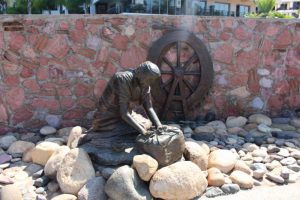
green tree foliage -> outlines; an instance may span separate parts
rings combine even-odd
[[[274,8],[275,6],[276,0],[256,0],[256,4],[258,8],[259,13],[267,13],[271,12]]]
[[[64,0],[64,5],[66,6],[70,13],[88,13],[88,7],[90,6],[91,2],[91,0]]]
[[[64,4],[64,0],[31,0],[33,1],[32,3],[32,7],[37,10],[41,13],[44,10],[48,10],[49,13],[49,15],[51,10],[57,9],[57,6],[63,5]]]

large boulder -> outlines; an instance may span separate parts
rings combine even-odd
[[[237,171],[232,172],[230,176],[230,180],[231,179],[233,183],[237,184],[242,188],[247,189],[251,189],[253,187],[254,183],[254,181],[252,177],[244,172],[240,171],[237,170]]]
[[[208,176],[207,178],[209,187],[210,186],[218,186],[218,187],[223,185],[224,183],[225,185],[225,178],[222,172],[218,169],[213,167],[208,170]]]
[[[22,154],[26,152],[35,147],[35,144],[31,142],[20,141],[16,141],[14,142],[10,145],[10,146],[7,151],[10,154]]]
[[[219,169],[224,173],[227,173],[231,171],[234,167],[237,161],[236,155],[231,152],[232,151],[226,150],[216,150],[212,152],[211,152],[209,156],[208,164],[208,168],[215,167]]]
[[[39,164],[45,166],[45,165],[54,152],[59,148],[59,145],[55,143],[51,142],[44,141],[44,142],[39,143],[32,151],[31,153],[32,161],[37,164]]]
[[[80,190],[78,193],[78,200],[106,200],[107,198],[107,197],[104,191],[105,183],[105,179],[102,177],[96,177],[89,180],[88,181]]]
[[[179,200],[184,199],[192,199],[202,194],[206,189],[208,184],[206,179],[201,170],[197,165],[190,161],[183,161],[181,162],[177,162],[169,166],[162,168],[155,173],[151,180],[150,185],[150,192],[155,198]]]
[[[57,171],[57,180],[59,184],[61,190],[65,193],[77,195],[79,191],[86,183],[89,179],[95,177],[95,172],[91,161],[88,155],[84,150],[77,148],[75,148],[70,151],[64,158],[60,166]]]
[[[185,148],[184,155],[186,159],[193,162],[200,167],[200,169],[204,171],[207,170],[208,162],[208,155],[207,153],[201,146],[194,142],[188,141],[186,142],[185,143]]]
[[[152,199],[152,197],[148,190],[148,188],[146,184],[141,180],[140,180],[138,175],[135,171],[135,170],[126,165],[117,169],[110,177],[107,181],[105,187],[105,192],[108,196],[110,199],[115,200],[127,199],[134,200],[148,200]]]
[[[3,200],[23,200],[21,192],[15,184],[11,184],[13,185],[7,185],[1,188],[1,193],[0,197],[1,197],[0,199]]]
[[[50,200],[77,200],[77,197],[73,195],[69,194],[63,194],[56,196]]]
[[[160,166],[166,166],[171,164],[181,159],[185,148],[185,143],[184,136],[181,130],[175,127],[167,126],[163,126],[163,128],[158,130],[156,129],[152,130],[148,130],[147,136],[142,134],[138,135],[136,139],[139,150],[144,153],[151,155],[155,159],[156,159]]]
[[[44,171],[45,175],[51,177],[56,177],[56,175],[57,171],[61,164],[65,156],[70,150],[70,148],[66,146],[61,146],[54,152],[47,162],[45,166]]]
[[[139,175],[140,178],[145,181],[149,181],[158,168],[158,163],[155,159],[148,155],[144,154],[142,155],[136,155],[133,159],[133,166],[137,171]]]

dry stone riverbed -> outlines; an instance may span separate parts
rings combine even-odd
[[[136,154],[130,158],[128,165],[110,166],[95,164],[85,150],[78,145],[78,141],[82,135],[84,129],[80,127],[70,127],[59,129],[49,126],[42,127],[38,133],[8,133],[0,138],[0,173],[1,200],[43,200],[47,199],[58,200],[95,200],[110,199],[114,200],[133,199],[140,200],[147,199],[174,199],[183,200],[192,199],[199,200],[213,198],[218,200],[235,199],[265,199],[280,200],[286,199],[293,200],[300,199],[299,187],[300,183],[300,118],[295,116],[288,118],[271,118],[262,114],[255,114],[246,118],[242,116],[230,117],[223,121],[199,122],[181,122],[177,124],[168,124],[182,129],[185,137],[185,151],[181,160],[171,165],[164,167],[159,167],[157,161],[149,155],[143,154]]]

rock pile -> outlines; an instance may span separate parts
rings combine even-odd
[[[241,189],[250,189],[256,186],[265,185],[277,185],[293,183],[299,180],[300,172],[300,118],[273,118],[260,114],[256,114],[248,117],[229,117],[224,121],[214,121],[204,124],[198,124],[194,121],[173,125],[182,129],[186,140],[183,158],[179,161],[167,166],[159,168],[158,162],[150,156],[145,154],[140,155],[136,154],[131,161],[132,165],[124,165],[111,168],[105,164],[101,165],[93,163],[88,154],[77,145],[82,137],[82,127],[66,128],[57,130],[52,127],[43,127],[39,133],[30,133],[24,134],[10,133],[0,138],[0,168],[1,200],[41,200],[50,199],[55,200],[76,199],[80,200],[125,199],[151,199],[155,198],[164,199],[196,199],[202,195],[209,197],[235,193]]]

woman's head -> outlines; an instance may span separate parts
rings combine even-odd
[[[154,81],[161,76],[161,75],[160,71],[157,65],[149,61],[147,61],[139,65],[137,69],[135,69],[135,75],[138,79],[141,85],[146,86],[148,86]]]

